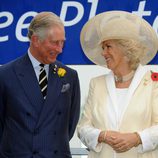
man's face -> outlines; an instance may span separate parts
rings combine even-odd
[[[38,43],[36,49],[36,57],[41,63],[45,64],[49,64],[55,62],[58,55],[59,54],[62,52],[62,49],[64,45],[65,37],[65,33],[64,28],[59,26],[54,26],[56,27],[53,27],[48,30],[46,38],[43,40],[38,40]]]

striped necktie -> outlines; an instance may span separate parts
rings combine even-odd
[[[47,78],[46,72],[44,68],[44,64],[40,64],[39,66],[41,67],[39,77],[39,83],[43,97],[44,97],[44,100],[46,98],[47,88],[47,81],[48,83]]]

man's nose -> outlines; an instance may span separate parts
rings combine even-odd
[[[59,53],[61,53],[63,49],[63,46],[59,45],[56,47],[56,51]]]

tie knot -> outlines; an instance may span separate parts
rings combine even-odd
[[[39,64],[40,67],[44,68],[45,64],[41,64],[43,63]]]

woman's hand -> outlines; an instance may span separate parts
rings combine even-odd
[[[115,151],[119,153],[124,152],[125,152],[131,149],[132,147],[137,146],[141,143],[141,140],[138,134],[136,133],[122,133],[114,131],[108,131],[106,135],[105,141],[104,142],[110,145]]]

